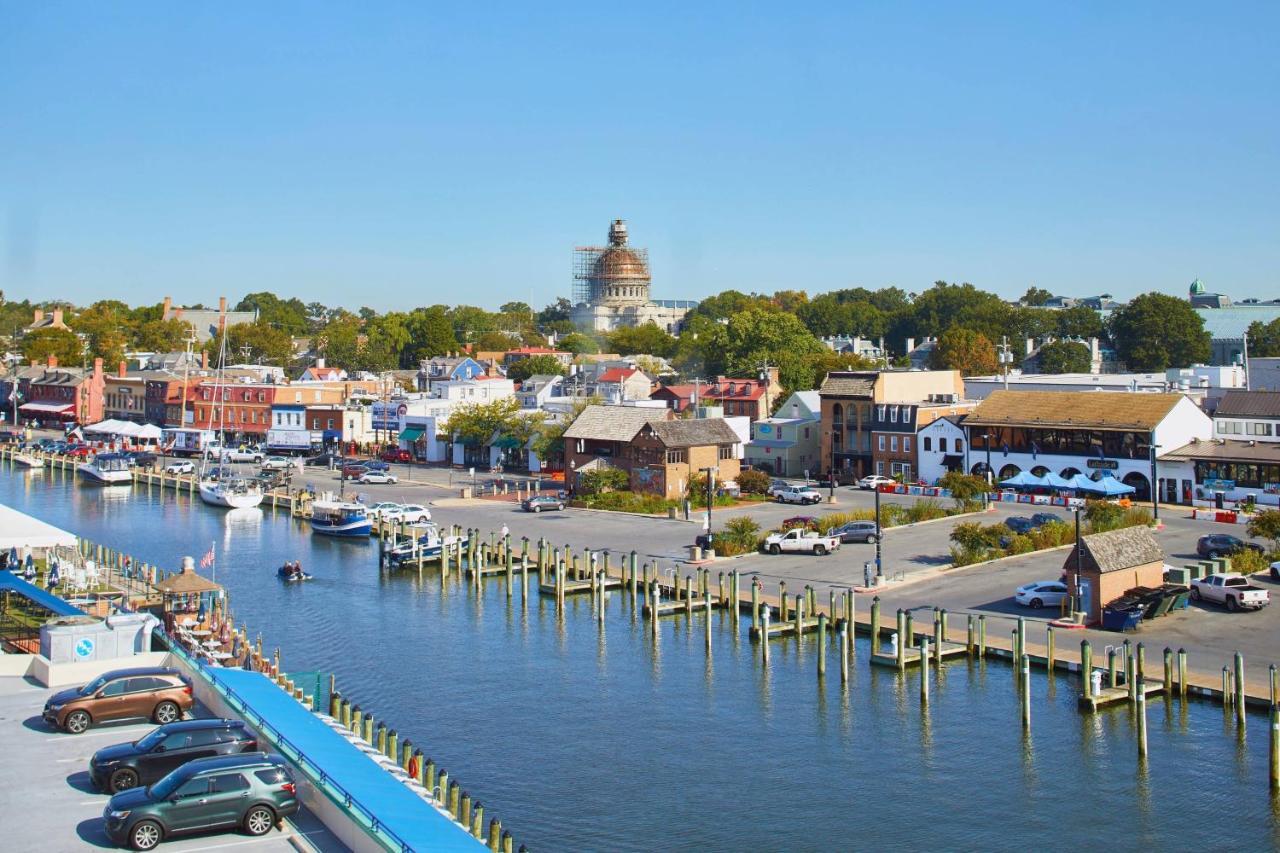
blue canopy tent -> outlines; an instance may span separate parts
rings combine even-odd
[[[1064,478],[1052,471],[1048,471],[1042,479],[1047,487],[1057,490],[1068,490],[1074,488],[1072,481]]]
[[[1000,482],[1001,487],[1020,488],[1042,488],[1047,486],[1046,482],[1041,478],[1034,475],[1027,471],[1021,471],[1012,477]]]
[[[1102,495],[1109,497],[1127,495],[1136,492],[1135,488],[1124,483],[1109,475],[1105,475],[1095,482],[1095,486]]]

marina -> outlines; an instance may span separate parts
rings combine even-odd
[[[1121,816],[1140,845],[1214,844],[1211,814],[1229,805],[1240,818],[1236,840],[1243,846],[1270,846],[1276,835],[1276,801],[1268,795],[1267,727],[1238,725],[1236,706],[1177,697],[1178,689],[1151,696],[1144,758],[1128,702],[1081,714],[1079,665],[1073,651],[1027,647],[1022,654],[1057,664],[1061,677],[1031,667],[1025,682],[1033,725],[1026,727],[1018,675],[1002,658],[1017,648],[1004,637],[984,639],[982,656],[968,654],[923,668],[929,701],[917,700],[918,678],[863,664],[872,657],[868,620],[847,657],[818,645],[816,630],[762,644],[750,640],[752,608],[684,608],[656,621],[646,618],[626,587],[566,597],[538,594],[534,577],[504,592],[505,559],[492,559],[501,575],[378,570],[378,540],[310,536],[305,520],[265,509],[217,513],[178,490],[84,490],[68,476],[49,471],[39,482],[11,471],[0,477],[0,501],[155,565],[170,566],[211,539],[218,546],[217,580],[228,588],[236,615],[297,666],[334,673],[343,700],[369,710],[424,753],[417,768],[446,767],[468,780],[468,792],[533,849],[622,849],[644,850],[666,845],[664,829],[646,817],[657,812],[681,822],[699,847],[739,850],[795,824],[818,826],[810,842],[818,847],[901,843],[1015,849],[989,815],[1013,805],[1042,839],[1054,838],[1061,827],[1042,822],[1064,802]],[[868,824],[858,803],[870,792],[910,788],[939,820],[922,826],[909,810],[885,810]],[[315,578],[305,584],[281,584],[275,573],[282,554],[300,561]],[[762,756],[742,744],[741,734],[770,745],[765,760],[771,778],[795,780],[788,785],[754,783]],[[1106,844],[1115,824],[1073,830],[1085,843]],[[572,810],[542,795],[547,785],[575,793]],[[624,576],[656,582],[658,573],[624,564]],[[941,795],[959,784],[971,791],[964,804]],[[709,572],[696,581],[695,603],[712,584]],[[656,763],[679,789],[653,783]],[[965,781],[980,768],[985,784],[975,789]],[[932,637],[934,624],[924,624],[912,637]],[[832,671],[817,677],[820,658]],[[881,626],[882,653],[891,632]],[[825,637],[835,643],[835,619]]]

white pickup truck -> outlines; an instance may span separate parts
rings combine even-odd
[[[775,498],[779,503],[816,504],[821,502],[823,496],[815,489],[806,485],[799,485],[778,489],[773,492]]]
[[[1193,581],[1191,585],[1191,598],[1223,604],[1230,610],[1235,611],[1245,609],[1259,609],[1269,604],[1269,594],[1267,590],[1251,585],[1247,578],[1237,573],[1218,573]]]
[[[265,454],[258,450],[251,448],[234,448],[221,451],[221,458],[223,462],[248,462],[259,464],[263,462]]]
[[[799,527],[790,530],[769,535],[763,545],[763,550],[771,554],[779,554],[783,552],[805,552],[823,556],[840,548],[841,541],[839,536],[826,536]]]

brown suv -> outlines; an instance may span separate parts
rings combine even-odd
[[[82,733],[95,723],[134,718],[149,719],[161,725],[180,720],[193,704],[191,683],[174,669],[149,667],[107,672],[83,687],[60,691],[49,698],[44,706],[43,719],[50,725],[72,734]]]

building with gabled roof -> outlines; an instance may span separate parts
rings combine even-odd
[[[1147,526],[1139,525],[1082,536],[1078,556],[1075,548],[1070,550],[1063,564],[1068,590],[1079,597],[1078,610],[1086,614],[1086,621],[1091,624],[1101,621],[1103,608],[1134,588],[1159,588],[1164,582],[1164,553]]]

